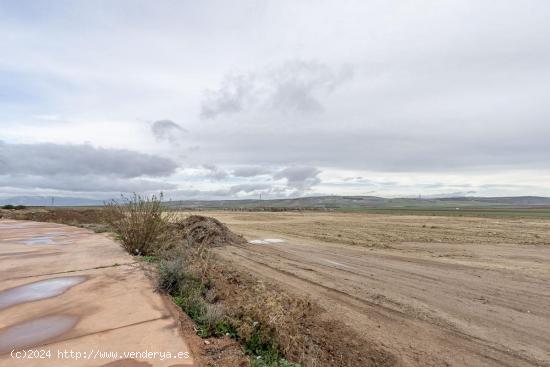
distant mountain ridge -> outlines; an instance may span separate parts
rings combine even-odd
[[[324,209],[339,209],[396,208],[457,208],[480,207],[533,207],[550,206],[550,197],[527,196],[513,197],[464,197],[430,198],[426,199],[418,198],[386,198],[374,196],[319,196],[317,197],[306,197],[287,199],[257,200],[258,199],[236,200],[193,200],[171,201],[166,205],[187,208],[206,208],[210,209],[221,208],[241,208],[245,209],[264,208],[282,208],[295,209],[299,208]]]
[[[0,205],[5,205],[10,204],[15,205],[38,206],[94,206],[103,205],[104,200],[91,199],[75,197],[45,196],[14,196],[16,197],[0,198]]]
[[[165,203],[169,207],[217,209],[223,208],[234,209],[240,208],[247,209],[263,208],[298,209],[358,209],[423,208],[464,208],[487,207],[511,208],[516,207],[550,207],[550,197],[527,196],[507,197],[455,197],[433,198],[386,198],[374,196],[315,196],[285,199],[271,199],[267,200],[249,199],[219,200],[185,200],[169,201]],[[44,196],[18,196],[7,198],[0,198],[0,205],[8,204],[34,206],[52,206],[52,197]],[[61,197],[55,196],[53,200],[53,206],[100,206],[107,200],[103,200],[73,197]]]

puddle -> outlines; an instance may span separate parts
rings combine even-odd
[[[25,240],[18,241],[26,245],[48,245],[53,244],[55,243],[53,239],[56,236],[38,236]]]
[[[22,243],[26,245],[43,245],[62,244],[66,244],[66,241],[69,238],[77,236],[77,235],[70,233],[62,232],[56,231],[58,232],[48,232],[42,235],[36,236],[26,239],[19,240],[16,242]],[[59,242],[64,240],[65,242]]]
[[[270,244],[281,243],[285,242],[284,240],[280,239],[257,239],[259,240],[254,240],[248,241],[248,243],[253,244]]]
[[[19,286],[0,292],[0,310],[14,305],[54,297],[60,295],[72,287],[85,281],[87,277],[81,276],[70,276],[43,280]]]
[[[35,346],[44,343],[65,333],[74,327],[78,321],[78,317],[67,315],[51,315],[20,323],[10,327],[4,328],[0,335],[0,354],[16,349]]]

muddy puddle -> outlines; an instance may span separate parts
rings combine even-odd
[[[81,276],[69,276],[43,280],[23,285],[0,292],[0,310],[6,308],[19,304],[54,297],[63,293],[72,287],[85,281],[87,277]]]
[[[74,327],[78,321],[78,317],[69,315],[51,315],[27,321],[5,328],[0,331],[0,354],[16,349],[35,346],[46,343],[59,336],[65,333]]]

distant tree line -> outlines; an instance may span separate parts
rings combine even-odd
[[[6,204],[8,205],[4,205],[0,208],[4,209],[15,210],[19,210],[26,209],[26,206],[22,205],[16,205]]]

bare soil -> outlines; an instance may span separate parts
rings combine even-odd
[[[508,219],[402,216],[353,213],[263,213],[207,212],[249,240],[278,238],[285,241],[280,243],[246,244],[215,248],[216,254],[262,279],[275,281],[289,291],[308,296],[359,336],[357,349],[384,351],[395,357],[394,365],[413,366],[550,366],[550,221],[542,219]]]

